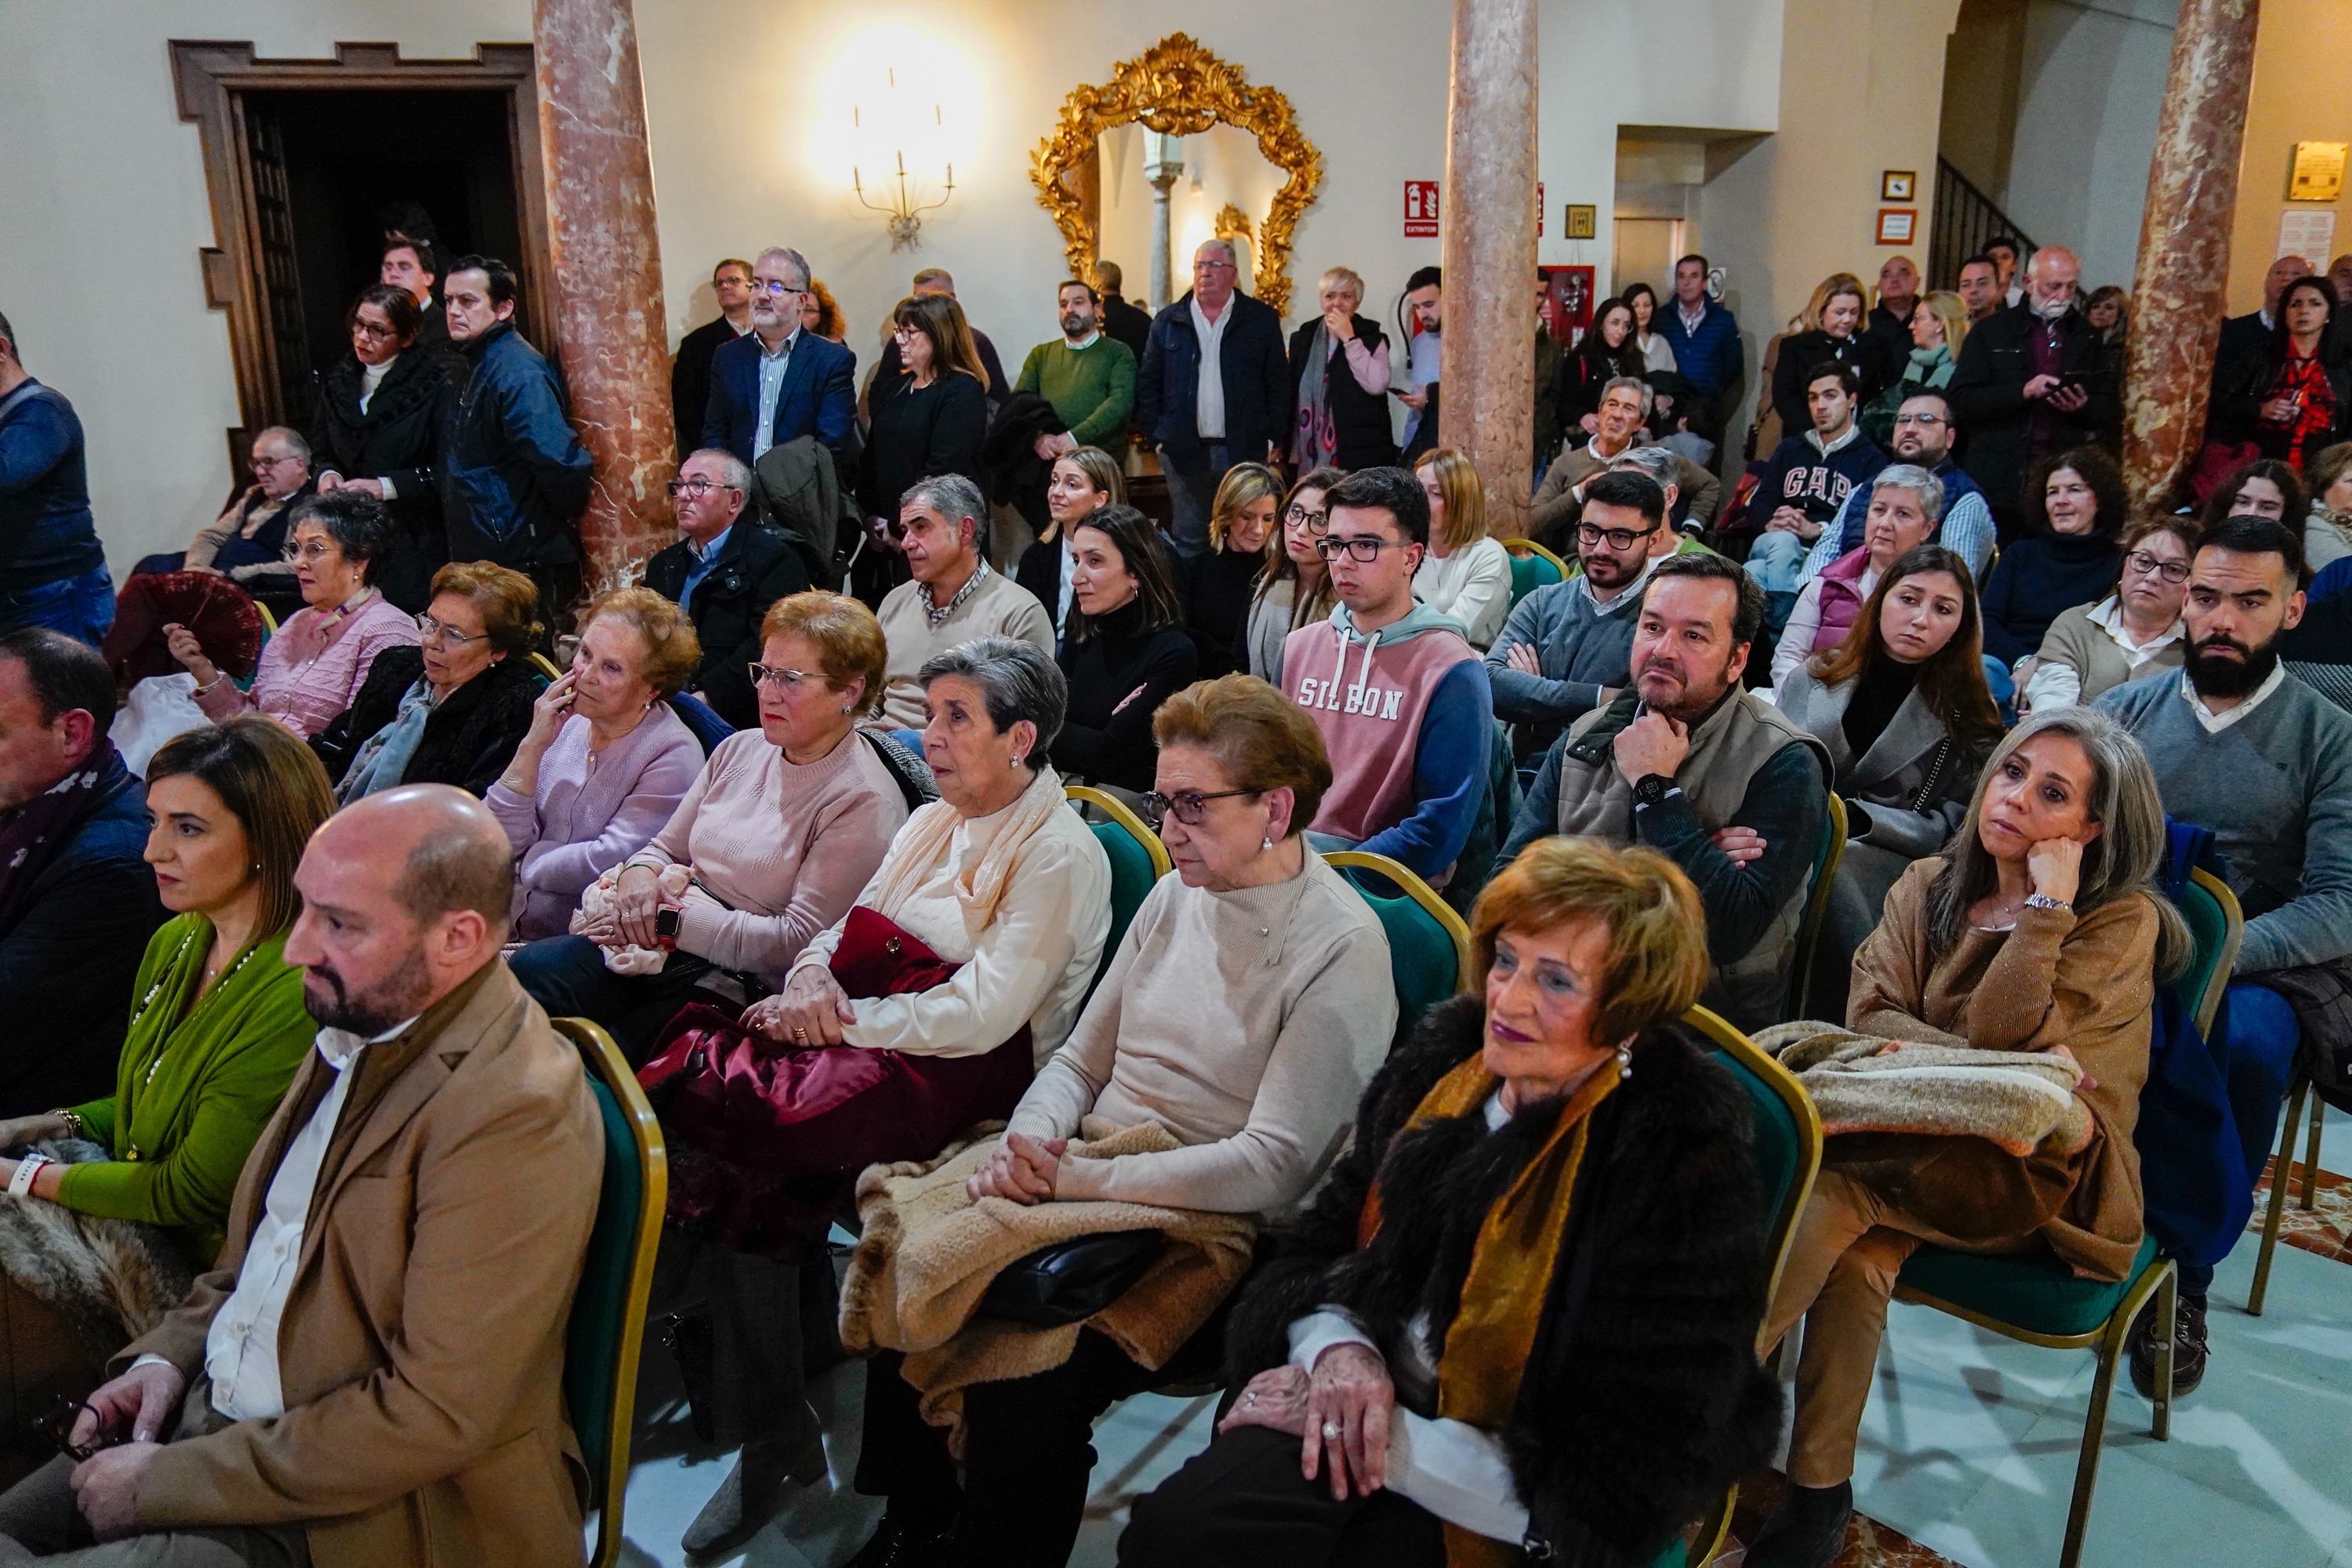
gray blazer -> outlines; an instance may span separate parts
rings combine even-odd
[[[1849,841],[1893,852],[1907,861],[1937,854],[1966,815],[1981,760],[1951,744],[1945,721],[1929,710],[1917,690],[1908,696],[1881,735],[1859,759],[1852,755],[1842,725],[1854,683],[1824,688],[1802,664],[1789,677],[1779,701],[1785,716],[1824,743],[1833,763],[1832,792],[1865,807],[1871,826]]]

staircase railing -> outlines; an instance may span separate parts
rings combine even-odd
[[[1950,163],[1939,156],[1937,161],[1937,184],[1934,196],[1932,237],[1927,267],[1928,287],[1948,289],[1956,288],[1959,270],[1968,258],[1980,252],[1985,243],[1998,236],[2011,237],[2021,245],[2027,256],[2037,247],[2014,221]]]

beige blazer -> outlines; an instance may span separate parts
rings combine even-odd
[[[286,1414],[164,1446],[142,1480],[136,1509],[143,1531],[303,1521],[318,1568],[494,1563],[511,1568],[582,1563],[585,1474],[561,1402],[565,1324],[598,1200],[602,1165],[600,1121],[578,1058],[496,959],[394,1041],[367,1047],[323,1163],[278,1337]],[[210,1321],[230,1293],[287,1145],[330,1089],[332,1074],[314,1050],[247,1162],[232,1204],[226,1250],[177,1311],[117,1357],[118,1369],[143,1352],[163,1356],[195,1381],[202,1373]]]

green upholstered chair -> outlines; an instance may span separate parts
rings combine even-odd
[[[1512,576],[1511,605],[1515,606],[1538,587],[1564,581],[1569,574],[1568,567],[1558,556],[1529,539],[1510,539],[1500,542],[1511,557]]]
[[[564,1400],[590,1474],[592,1504],[598,1515],[594,1568],[610,1568],[621,1554],[639,1356],[667,1196],[666,1147],[659,1124],[624,1055],[603,1027],[583,1017],[551,1019],[552,1027],[577,1047],[599,1110],[604,1148],[604,1173],[595,1218],[566,1331]]]
[[[1326,861],[1347,876],[1380,918],[1391,946],[1392,976],[1399,1007],[1399,1038],[1408,1036],[1424,1012],[1451,994],[1474,989],[1477,978],[1466,924],[1425,882],[1398,861],[1380,855],[1349,849],[1325,854]]]
[[[1112,871],[1111,920],[1097,969],[1086,996],[1088,1001],[1108,967],[1131,921],[1159,877],[1170,871],[1173,863],[1158,836],[1130,808],[1108,793],[1086,785],[1067,785],[1065,794],[1071,802],[1091,809],[1096,817],[1088,824],[1108,858]]]
[[[1848,819],[1844,802],[1833,794],[1828,795],[1828,815],[1824,824],[1822,843],[1818,847],[1795,949],[1783,1013],[1784,1020],[1794,1021],[1808,1017],[1812,969],[1835,879],[1848,839]]]

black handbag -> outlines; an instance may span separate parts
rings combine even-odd
[[[1057,1328],[1085,1321],[1116,1301],[1158,1259],[1167,1242],[1161,1230],[1149,1229],[1090,1235],[1040,1248],[1003,1269],[988,1286],[979,1307],[979,1315],[1043,1328]]]

